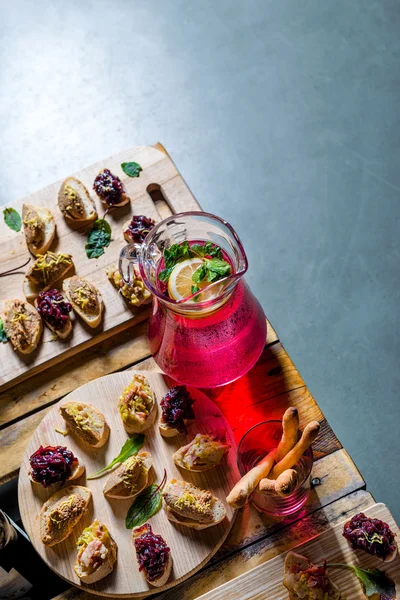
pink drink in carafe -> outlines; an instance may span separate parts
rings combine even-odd
[[[148,330],[150,349],[156,362],[164,372],[178,382],[198,387],[214,387],[231,382],[243,375],[255,364],[263,349],[266,339],[266,320],[261,306],[245,282],[243,276],[247,269],[247,259],[239,238],[229,224],[215,216],[205,213],[194,212],[174,215],[155,226],[140,249],[136,248],[139,255],[140,272],[146,285],[153,294],[153,303]],[[231,272],[229,276],[206,287],[205,292],[195,298],[193,294],[176,301],[169,296],[166,285],[159,281],[159,274],[164,266],[164,250],[174,245],[188,241],[191,248],[194,239],[200,245],[210,241],[221,249],[224,258],[231,266]]]

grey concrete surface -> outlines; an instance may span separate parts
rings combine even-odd
[[[356,462],[376,499],[386,502],[400,521],[399,491],[400,457],[399,425],[400,345],[399,231],[400,211],[400,3],[395,0],[247,0],[76,1],[0,0],[0,198],[3,203],[30,192],[125,147],[160,141],[167,147],[203,208],[229,219],[243,239],[251,265],[248,278],[287,349],[342,442]]]

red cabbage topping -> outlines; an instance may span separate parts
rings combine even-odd
[[[139,215],[137,216],[133,216],[128,228],[125,233],[126,233],[133,243],[142,243],[149,232],[153,228],[155,224],[154,220],[143,215]]]
[[[187,429],[184,422],[185,419],[194,419],[195,417],[192,406],[195,401],[190,395],[185,386],[173,386],[163,398],[160,403],[162,410],[162,419],[164,423],[171,427],[176,429],[181,433],[187,433]]]
[[[396,549],[395,540],[395,536],[386,523],[378,519],[373,519],[366,517],[364,513],[359,513],[344,525],[343,535],[349,542],[353,549],[362,549],[370,554],[378,557],[384,560],[392,554]]]
[[[105,169],[99,173],[95,179],[93,187],[97,194],[104,202],[110,206],[121,203],[121,197],[124,192],[123,184],[119,178],[111,173],[108,169]]]
[[[134,542],[140,571],[144,570],[149,581],[153,581],[162,576],[165,570],[169,556],[170,550],[163,538],[159,535],[153,534],[151,526],[147,524],[142,527],[147,529],[147,531],[135,539]]]
[[[52,289],[40,293],[37,298],[37,310],[41,317],[56,330],[62,330],[69,318],[69,313],[72,309],[71,304],[67,302],[61,293],[56,289]]]
[[[31,476],[34,481],[41,484],[45,488],[55,483],[60,482],[64,483],[68,479],[72,472],[73,467],[73,463],[77,460],[72,452],[65,447],[59,446],[48,446],[44,447],[40,446],[38,450],[30,456]]]

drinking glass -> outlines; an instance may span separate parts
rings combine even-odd
[[[259,511],[275,517],[284,517],[298,511],[307,501],[310,491],[310,477],[313,464],[313,454],[311,446],[305,452],[294,468],[299,473],[299,482],[293,493],[285,497],[279,495],[275,492],[261,493],[256,489],[249,499]],[[237,454],[237,462],[240,474],[243,476],[271,451],[277,448],[283,432],[282,422],[277,420],[270,420],[255,425],[243,436],[239,444]]]

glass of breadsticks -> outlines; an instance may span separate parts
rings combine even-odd
[[[310,477],[313,464],[313,453],[311,445],[318,435],[320,426],[317,421],[310,422],[300,432],[297,408],[291,407],[285,413],[282,421],[274,420],[262,422],[254,426],[244,435],[239,444],[237,455],[237,463],[242,478],[233,489],[227,498],[228,503],[237,508],[244,505],[248,498],[258,510],[275,517],[282,517],[298,511],[307,501],[310,491]]]

